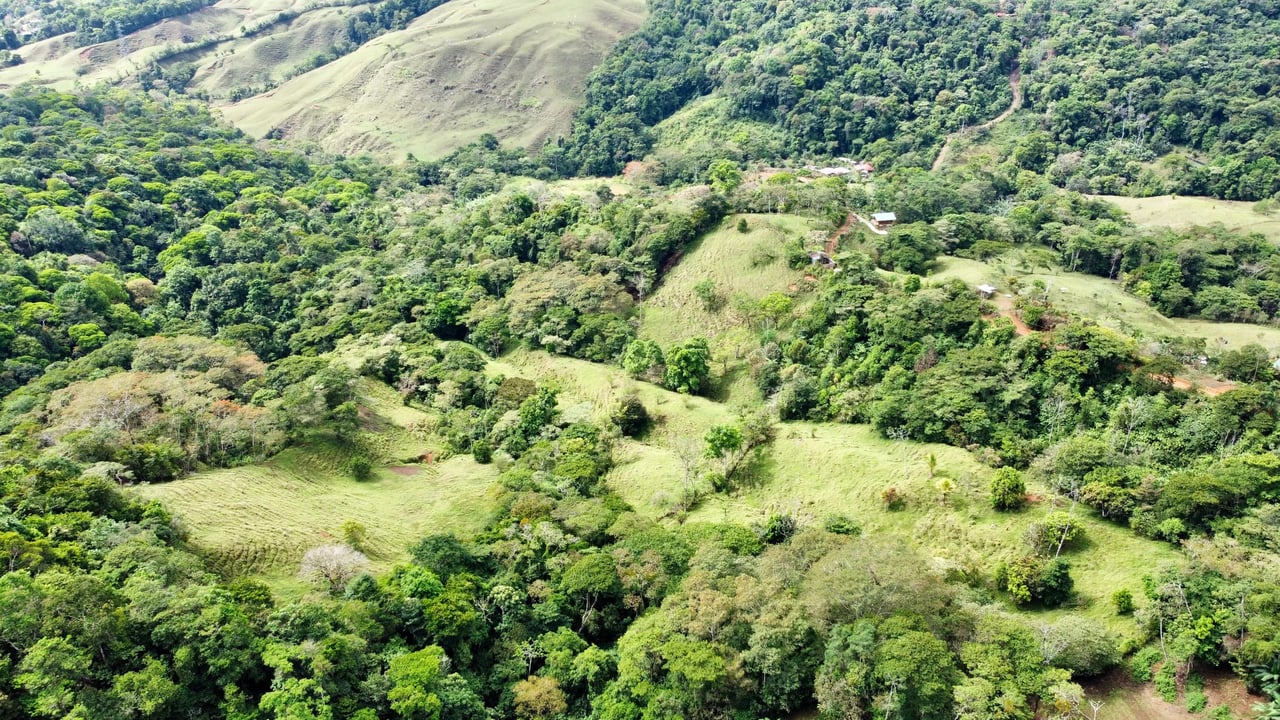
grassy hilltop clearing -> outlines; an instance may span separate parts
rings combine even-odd
[[[383,569],[406,559],[406,548],[423,535],[443,531],[465,535],[476,532],[489,521],[497,473],[462,455],[425,463],[421,457],[439,446],[413,437],[426,413],[403,407],[390,389],[368,382],[360,387],[361,423],[371,442],[385,454],[378,455],[370,479],[353,481],[347,468],[353,449],[321,443],[288,449],[262,464],[206,471],[176,482],[139,488],[142,498],[161,500],[186,526],[195,545],[220,569],[230,574],[258,574],[274,581],[292,577],[304,552],[313,546],[343,540],[343,523],[357,522],[367,530],[363,550]]]
[[[1274,207],[1265,205],[1260,210],[1257,203],[1230,201],[1199,197],[1160,196],[1138,198],[1118,196],[1098,196],[1099,198],[1115,204],[1127,213],[1136,225],[1143,227],[1163,227],[1182,229],[1194,226],[1204,226],[1220,223],[1232,231],[1240,233],[1260,233],[1274,242],[1280,242],[1280,220]]]

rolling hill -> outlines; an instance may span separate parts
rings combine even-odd
[[[635,0],[463,0],[450,2],[414,22],[408,29],[383,36],[324,68],[307,73],[261,95],[222,108],[228,119],[255,136],[277,129],[283,137],[314,140],[327,150],[427,157],[439,155],[488,133],[514,145],[533,147],[568,128],[585,75],[615,40],[640,24],[644,4]]]
[[[379,3],[304,3],[293,0],[224,0],[204,9],[164,20],[117,40],[79,48],[70,33],[22,48],[23,64],[0,70],[0,91],[28,81],[68,89],[83,83],[135,84],[137,74],[159,63],[166,75],[190,73],[186,92],[209,100],[226,118],[256,138],[269,134],[316,143],[328,151],[347,154],[371,153],[388,158],[439,156],[488,132],[509,144],[532,148],[568,129],[586,76],[616,40],[640,26],[645,6],[641,0],[460,0],[439,6],[400,30],[378,36],[349,54],[307,72],[299,72],[341,40],[354,13]]]

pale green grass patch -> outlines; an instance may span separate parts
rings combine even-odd
[[[227,118],[255,137],[279,127],[286,137],[315,141],[327,150],[349,154],[369,153],[400,158],[410,152],[420,158],[439,157],[490,132],[509,146],[531,148],[568,131],[588,73],[616,41],[638,27],[646,13],[643,0],[478,0],[444,3],[401,30],[385,34],[335,62],[288,81],[271,91],[223,108]]]
[[[733,117],[729,111],[728,98],[714,94],[690,102],[653,128],[656,140],[654,154],[660,157],[665,152],[676,154],[698,154],[719,153],[728,156],[744,153],[754,156],[765,155],[759,149],[766,148],[782,149],[786,144],[786,134],[773,124]]]
[[[370,481],[358,482],[347,476],[343,468],[348,455],[335,448],[312,445],[288,449],[264,464],[199,473],[171,483],[139,487],[135,492],[145,498],[160,500],[189,531],[193,545],[208,556],[217,569],[233,574],[291,574],[307,548],[342,541],[341,525],[351,519],[366,527],[369,541],[363,548],[380,569],[407,557],[407,546],[427,534],[441,532],[472,533],[484,527],[493,500],[490,496],[496,471],[490,466],[479,466],[468,457],[456,457],[428,466],[407,466],[405,476],[381,466]]]
[[[1000,561],[1011,560],[1027,552],[1026,529],[1050,510],[1053,503],[1047,498],[1018,513],[998,513],[989,507],[989,470],[967,452],[950,446],[885,440],[867,426],[800,423],[783,423],[763,471],[762,483],[730,495],[714,495],[692,514],[690,520],[760,522],[776,511],[790,513],[806,522],[820,525],[827,515],[840,512],[856,520],[867,533],[896,535],[919,547],[942,567],[989,574]],[[1178,563],[1181,558],[1171,547],[1137,538],[1131,531],[1095,518],[1081,505],[1074,512],[1087,529],[1081,549],[1065,553],[1073,568],[1078,608],[1037,612],[1046,619],[1070,612],[1082,612],[1120,633],[1132,631],[1132,621],[1115,615],[1109,598],[1121,586],[1138,593],[1143,575],[1152,573],[1162,563]],[[882,491],[894,486],[908,498],[905,510],[889,511],[883,506]],[[936,485],[942,475],[955,480],[955,489],[945,501]],[[937,459],[937,477],[929,478],[927,458],[932,453]],[[640,487],[618,488],[630,500],[639,500]],[[1031,487],[1032,494],[1045,497],[1044,489]]]
[[[1274,353],[1280,351],[1280,327],[1165,317],[1141,299],[1125,291],[1118,282],[1095,276],[1061,271],[1047,272],[1044,264],[1032,265],[1015,257],[1012,261],[1004,256],[986,263],[954,257],[940,257],[930,278],[940,280],[958,278],[972,286],[989,281],[1004,293],[1009,291],[1006,278],[1014,276],[1026,287],[1038,279],[1047,285],[1053,304],[1060,310],[1074,316],[1089,319],[1140,339],[1153,340],[1164,337],[1197,337],[1206,339],[1210,354],[1256,342]]]
[[[695,436],[699,439],[710,426],[730,421],[734,413],[726,406],[703,397],[675,393],[649,383],[632,379],[619,367],[588,362],[542,352],[521,350],[511,353],[490,363],[489,372],[528,378],[555,388],[560,392],[559,404],[561,411],[604,422],[622,398],[634,393],[657,420],[657,427],[651,437],[682,436]]]
[[[644,304],[640,336],[655,340],[664,347],[694,337],[707,337],[714,357],[713,376],[718,379],[716,397],[734,404],[758,401],[758,394],[745,372],[744,357],[758,346],[758,331],[751,329],[737,303],[758,301],[776,291],[792,296],[797,314],[807,305],[812,284],[804,275],[826,271],[808,268],[796,270],[787,266],[787,249],[799,240],[805,248],[821,246],[827,234],[818,220],[796,215],[747,215],[732,215],[687,250],[681,262],[669,271]],[[694,287],[706,280],[712,281],[721,302],[709,310],[695,292]],[[739,232],[736,225],[744,218],[748,224],[748,233]]]
[[[143,28],[120,40],[79,48],[67,34],[22,48],[23,64],[0,70],[0,89],[28,81],[70,90],[80,83],[125,83],[168,46],[180,46],[193,39],[227,36],[227,40],[165,60],[166,64],[191,63],[197,68],[189,88],[204,92],[229,121],[257,138],[277,129],[284,137],[315,142],[328,151],[350,155],[370,153],[402,160],[410,152],[422,158],[439,157],[490,132],[509,145],[533,149],[569,130],[587,75],[613,45],[640,25],[647,9],[643,0],[475,0],[444,3],[401,30],[382,35],[336,61],[284,81],[286,75],[334,45],[352,14],[366,6],[323,7],[306,0],[223,0],[215,5]],[[298,17],[246,38],[240,33],[287,10],[299,11]],[[232,88],[259,90],[266,85],[271,89],[235,103],[230,100]]]
[[[944,568],[989,574],[1000,561],[1013,559],[1028,551],[1024,538],[1028,527],[1054,507],[1043,488],[1030,488],[1039,501],[1020,513],[997,513],[989,507],[989,470],[965,450],[949,446],[883,439],[870,426],[782,422],[777,429],[777,439],[743,488],[733,493],[710,495],[689,516],[689,520],[750,523],[762,521],[775,512],[789,512],[809,524],[820,524],[828,514],[842,513],[858,521],[867,533],[892,534],[914,544]],[[561,389],[560,406],[567,413],[603,418],[624,393],[635,392],[658,421],[653,431],[640,440],[621,439],[615,447],[615,465],[606,479],[610,487],[641,513],[656,519],[666,517],[683,490],[684,468],[680,454],[701,449],[707,428],[736,420],[732,408],[705,398],[681,395],[627,377],[620,369],[536,352],[521,351],[490,364],[491,371],[550,382]],[[1116,616],[1110,604],[1111,593],[1124,586],[1139,595],[1142,576],[1153,572],[1163,563],[1181,563],[1180,555],[1170,546],[1137,538],[1128,530],[1093,517],[1085,507],[1074,510],[1086,527],[1086,540],[1080,549],[1068,552],[1078,593],[1077,608],[1035,613],[1047,620],[1069,612],[1083,612],[1120,634],[1132,632],[1132,620]],[[937,458],[937,475],[954,479],[956,488],[945,503],[928,471],[928,454]],[[907,507],[900,511],[886,511],[880,494],[891,485],[906,495]]]
[[[1255,211],[1253,202],[1221,200],[1203,197],[1161,196],[1141,198],[1101,195],[1094,195],[1093,198],[1107,201],[1120,207],[1138,227],[1169,227],[1179,231],[1195,226],[1208,226],[1218,222],[1236,233],[1260,233],[1274,242],[1280,242],[1280,214],[1262,214]]]
[[[192,545],[211,559],[212,566],[229,575],[251,574],[287,589],[304,551],[317,545],[342,542],[341,524],[351,519],[366,527],[368,541],[363,548],[379,570],[406,559],[409,545],[429,533],[452,532],[464,537],[483,529],[494,506],[497,470],[493,465],[479,465],[465,455],[429,464],[404,464],[405,460],[441,447],[411,428],[428,414],[403,405],[394,389],[363,378],[359,383],[363,451],[374,454],[374,477],[362,483],[350,478],[345,467],[356,449],[321,440],[289,448],[262,464],[200,472],[170,483],[139,486],[132,491],[145,498],[161,501],[188,531]]]

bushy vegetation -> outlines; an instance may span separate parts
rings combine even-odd
[[[572,136],[537,159],[501,147],[490,135],[444,159],[387,166],[252,143],[195,105],[115,90],[68,94],[22,87],[0,101],[0,395],[0,539],[7,562],[0,591],[0,715],[17,717],[458,718],[776,717],[816,708],[824,718],[1071,716],[1084,702],[1079,682],[1121,662],[1119,640],[1076,613],[1075,560],[1111,521],[1160,546],[1188,548],[1185,564],[1152,567],[1141,587],[1105,589],[1125,625],[1132,674],[1201,710],[1208,700],[1189,679],[1205,668],[1234,668],[1255,690],[1273,692],[1280,603],[1274,568],[1280,512],[1276,375],[1262,346],[1216,349],[1177,338],[1135,338],[1072,314],[1045,284],[1006,278],[1012,298],[1000,308],[960,280],[929,278],[941,253],[989,259],[1014,248],[1048,264],[1113,279],[1167,315],[1270,322],[1280,305],[1277,253],[1263,239],[1214,228],[1165,233],[1137,232],[1112,206],[1051,185],[1080,183],[1063,165],[1158,141],[1215,152],[1250,181],[1195,188],[1240,197],[1266,192],[1265,138],[1240,138],[1246,113],[1200,113],[1183,98],[1173,120],[1142,121],[1145,88],[1124,92],[1126,115],[1083,136],[1092,92],[1116,108],[1137,60],[1100,78],[1030,54],[1046,38],[1065,56],[1080,16],[1051,14],[1035,2],[1001,18],[985,7],[924,2],[905,7],[819,2],[781,6],[664,0],[596,75]],[[353,521],[301,558],[298,576],[314,593],[288,602],[246,577],[215,576],[162,506],[140,503],[126,485],[170,482],[193,470],[262,461],[291,444],[324,444],[342,458],[334,470],[373,487],[392,448],[375,446],[356,385],[389,385],[417,417],[412,432],[443,455],[469,455],[498,476],[494,514],[474,536],[428,535],[412,548],[412,560],[377,575],[365,527]],[[886,439],[954,444],[996,470],[969,495],[1029,521],[1021,548],[985,565],[943,568],[866,518],[772,506],[754,521],[688,522],[698,501],[765,481],[773,442],[796,421],[864,423]],[[754,246],[750,262],[794,270],[797,286],[727,299],[714,281],[689,283],[700,316],[733,317],[733,347],[697,327],[658,342],[642,333],[644,301],[691,245],[732,213],[776,213],[785,207],[836,227],[851,209],[897,208],[903,222],[884,235],[855,229],[833,240],[836,269],[810,260],[811,236]],[[512,177],[611,171],[648,150],[648,130],[694,97],[720,91],[733,117],[786,127],[787,141],[659,171],[656,180],[707,185],[570,191]],[[647,433],[675,435],[662,408],[640,401],[645,381],[681,394],[743,398],[746,406],[690,434],[666,483],[682,495],[661,523],[637,513],[609,488],[615,447],[640,448]],[[922,170],[942,136],[1002,107],[1017,62],[1043,126],[998,161],[938,174]],[[631,379],[597,416],[565,404],[558,381],[495,373],[493,357],[518,348],[619,365]],[[893,161],[873,187],[781,173],[761,182],[744,176],[740,159],[843,153]],[[930,497],[875,477],[870,513],[955,502],[962,481],[929,459]],[[1148,41],[1144,57],[1191,52],[1172,30],[1105,16],[1090,26],[1094,42]],[[1233,384],[1210,396],[1177,381],[1209,353]],[[374,23],[356,34],[409,21],[424,4],[380,3]],[[1216,99],[1225,67],[1201,68]],[[1061,608],[1049,624],[1017,608]],[[1249,8],[1229,21],[1266,23]]]
[[[1041,115],[1043,131],[1021,138],[1016,156],[1024,167],[1047,170],[1054,181],[1077,190],[1142,195],[1173,193],[1253,200],[1265,199],[1280,191],[1280,168],[1275,147],[1280,138],[1266,118],[1274,98],[1266,63],[1234,63],[1231,58],[1258,57],[1266,38],[1278,31],[1280,18],[1261,8],[1208,0],[1176,9],[1154,2],[1141,2],[1119,13],[1110,3],[1069,2],[1060,4],[1033,3],[1020,17],[1024,38],[1043,37],[1027,78],[1026,103]],[[1211,159],[1203,164],[1190,158],[1198,151]],[[1168,158],[1152,168],[1153,160],[1172,152]]]
[[[1009,102],[1008,72],[1017,61],[1018,43],[1008,26],[982,4],[929,2],[891,7],[869,2],[810,2],[793,4],[780,11],[765,5],[718,1],[668,0],[653,3],[642,29],[619,44],[595,72],[587,88],[587,105],[580,111],[565,147],[547,151],[553,167],[586,174],[615,174],[627,160],[641,158],[650,149],[652,127],[694,99],[715,90],[727,96],[730,115],[786,127],[784,146],[757,146],[745,138],[741,152],[750,158],[853,153],[888,164],[895,155],[901,164],[926,166],[945,133],[997,113]],[[705,29],[694,34],[679,31],[691,25]]]

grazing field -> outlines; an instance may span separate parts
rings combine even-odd
[[[712,495],[688,516],[692,520],[758,523],[776,511],[789,512],[807,523],[820,523],[827,514],[842,513],[854,519],[869,533],[890,533],[914,543],[945,569],[968,573],[990,573],[999,561],[1024,555],[1026,529],[1051,509],[1049,500],[1041,500],[1019,513],[995,513],[988,504],[990,470],[976,461],[969,452],[949,446],[885,440],[867,426],[806,423],[781,423],[769,456],[751,471],[742,488],[729,495]],[[518,352],[490,366],[494,371],[550,380],[561,388],[561,408],[569,417],[603,417],[621,395],[634,390],[659,422],[644,440],[622,440],[616,449],[616,465],[608,477],[609,485],[640,512],[655,518],[667,517],[683,487],[683,454],[699,451],[707,428],[734,420],[735,413],[727,406],[703,398],[684,396],[629,379],[621,370],[537,352]],[[1096,519],[1082,506],[1074,511],[1086,527],[1086,540],[1068,554],[1079,597],[1078,607],[1037,613],[1047,620],[1078,610],[1120,633],[1132,632],[1132,620],[1117,616],[1108,599],[1115,590],[1125,586],[1140,596],[1141,578],[1163,563],[1178,563],[1181,557],[1169,545],[1139,539],[1128,529]],[[937,461],[937,475],[953,478],[955,490],[944,500],[929,474],[927,457],[932,453]],[[885,510],[880,494],[891,485],[906,495],[907,507],[900,511]],[[1033,495],[1048,497],[1042,488],[1031,487]]]
[[[452,0],[413,22],[408,28],[378,37],[352,53],[256,97],[223,107],[227,118],[256,137],[277,129],[284,137],[315,141],[327,150],[351,154],[365,152],[401,158],[410,152],[421,158],[440,156],[489,132],[512,146],[534,147],[567,130],[586,76],[614,42],[640,25],[645,6],[642,0]]]
[[[686,250],[680,262],[663,276],[662,282],[645,302],[642,334],[664,345],[693,336],[716,336],[743,328],[743,317],[734,307],[736,297],[757,301],[772,292],[796,293],[803,287],[805,271],[788,268],[786,257],[788,246],[799,240],[807,247],[821,248],[822,242],[808,242],[810,234],[826,239],[820,224],[813,219],[794,215],[732,215],[723,220],[720,227],[706,235]],[[706,280],[712,281],[720,301],[719,309],[708,310],[695,291],[695,285]],[[737,229],[738,220],[747,220],[748,231],[744,233]]]
[[[25,59],[21,65],[0,69],[0,90],[27,81],[70,89],[77,83],[120,82],[149,65],[162,50],[225,35],[230,39],[172,58],[167,64],[184,62],[198,65],[192,86],[200,87],[206,64],[246,68],[246,73],[263,76],[284,70],[329,47],[334,36],[345,24],[344,14],[356,9],[327,7],[343,3],[300,0],[221,0],[215,4],[187,14],[172,17],[115,40],[86,47],[77,47],[71,34],[54,37],[23,48],[19,54]],[[248,38],[243,36],[243,30],[277,18],[281,12],[298,13],[293,21],[272,26],[267,32]],[[267,57],[252,50],[254,44],[270,38],[277,48]],[[210,83],[213,98],[231,88]]]
[[[857,521],[867,533],[892,534],[915,543],[942,567],[967,574],[989,574],[1000,560],[1012,560],[1028,552],[1024,537],[1029,526],[1052,509],[1069,509],[1043,500],[1018,513],[997,513],[989,506],[989,470],[965,451],[948,446],[885,440],[867,426],[800,423],[782,423],[770,457],[759,470],[758,485],[746,487],[732,496],[715,496],[691,515],[691,519],[758,522],[781,510],[819,524],[827,514],[842,513]],[[1075,610],[1097,619],[1118,632],[1132,631],[1132,620],[1116,616],[1108,598],[1114,591],[1125,586],[1136,592],[1142,587],[1141,578],[1162,564],[1180,562],[1173,548],[1137,538],[1126,528],[1095,519],[1088,510],[1079,506],[1075,512],[1087,529],[1080,549],[1064,553],[1072,565],[1080,608],[1037,613],[1047,619]],[[880,494],[890,486],[907,496],[906,508],[898,511],[886,510]],[[944,499],[936,484],[943,475],[954,480],[954,490]],[[928,456],[932,453],[937,461],[937,478],[929,477]],[[1036,497],[1048,495],[1032,485],[1030,492]]]
[[[1246,233],[1259,232],[1274,242],[1280,242],[1280,214],[1262,214],[1254,210],[1255,203],[1242,201],[1230,201],[1199,197],[1163,196],[1140,198],[1100,195],[1090,196],[1115,204],[1128,214],[1136,226],[1143,227],[1167,227],[1182,229],[1194,226],[1207,226],[1219,222],[1232,231]]]
[[[787,248],[799,238],[806,248],[819,248],[827,235],[816,220],[794,215],[734,215],[725,219],[718,230],[709,233],[686,251],[682,261],[670,270],[644,304],[641,335],[654,340],[664,347],[698,335],[709,339],[714,359],[713,376],[717,378],[717,399],[741,402],[756,397],[744,371],[744,354],[758,345],[741,306],[757,302],[770,293],[780,292],[791,296],[798,309],[804,305],[806,295],[815,285],[808,270],[794,270],[787,265]],[[709,309],[695,291],[696,284],[709,280],[713,283],[718,301]],[[748,233],[737,230],[738,220],[747,220]]]
[[[317,142],[324,150],[351,155],[369,153],[400,160],[410,153],[422,158],[440,156],[489,132],[511,146],[534,148],[568,130],[586,77],[614,43],[640,26],[646,7],[643,0],[450,0],[403,29],[377,37],[342,58],[292,78],[298,68],[344,39],[347,20],[367,5],[339,0],[222,0],[212,6],[154,24],[117,40],[84,48],[74,45],[73,35],[64,35],[22,48],[23,64],[0,70],[0,90],[28,81],[68,90],[80,83],[126,83],[168,48],[190,45],[191,49],[163,60],[165,68],[188,63],[195,70],[187,88],[206,97],[231,122],[257,138],[273,131],[284,137]],[[235,102],[231,92],[260,93]]]
[[[362,547],[379,569],[406,558],[408,545],[429,533],[452,531],[464,536],[482,528],[487,521],[497,469],[476,464],[470,457],[454,457],[428,464],[404,462],[431,448],[431,443],[413,438],[406,429],[424,414],[386,401],[396,393],[388,388],[367,382],[362,384],[362,420],[365,428],[364,451],[375,455],[374,477],[361,483],[351,478],[344,468],[354,450],[329,442],[316,442],[290,448],[266,462],[255,465],[202,472],[170,483],[140,486],[134,490],[140,496],[161,501],[188,531],[193,546],[208,556],[214,567],[227,574],[257,574],[280,582],[296,572],[298,560],[309,547],[342,541],[342,524],[351,519],[365,526],[368,540]]]
[[[1049,269],[1045,264],[1034,264],[1016,253],[986,263],[954,257],[940,258],[930,279],[958,278],[971,285],[989,282],[1008,293],[1007,277],[1017,276],[1024,286],[1040,279],[1048,286],[1052,301],[1058,308],[1073,315],[1084,317],[1142,339],[1154,340],[1162,337],[1183,336],[1204,338],[1209,354],[1255,342],[1275,353],[1280,353],[1280,327],[1179,318],[1167,318],[1139,298],[1124,291],[1118,282],[1095,276]]]

